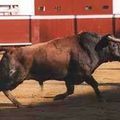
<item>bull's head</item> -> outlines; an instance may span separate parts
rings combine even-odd
[[[100,43],[99,41],[98,44],[96,46],[96,51],[105,51],[103,53],[105,58],[106,57],[108,60],[113,61],[120,61],[120,39],[114,37],[110,35],[105,35],[107,36],[103,36],[101,40],[100,39]]]
[[[0,62],[0,90],[11,90],[13,89],[23,81],[25,75],[25,71],[22,65],[21,59],[19,59],[19,56],[22,54],[18,52],[20,51],[16,49],[18,48],[11,47],[13,48],[8,48],[2,47],[1,49],[0,47],[0,51],[4,51],[3,56]]]

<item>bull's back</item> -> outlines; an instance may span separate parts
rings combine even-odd
[[[85,51],[83,50],[78,41],[76,36],[72,36],[70,37],[62,38],[53,40],[48,42],[46,42],[42,44],[37,44],[30,47],[28,48],[32,50],[33,58],[34,58],[33,61],[32,68],[31,70],[32,74],[42,76],[42,79],[62,79],[66,76],[69,71],[69,67],[71,59],[73,59],[78,62],[80,66],[87,65],[90,63],[89,58]]]
[[[56,46],[54,42],[49,42],[51,43],[47,43],[41,46],[41,44],[35,51],[37,52],[34,52],[34,56],[33,63],[31,70],[32,74],[37,75],[42,79],[62,79],[66,76],[68,71],[67,69],[69,64],[70,56],[70,49],[66,47],[66,49],[64,48],[60,45]]]
[[[47,60],[49,60],[50,65],[53,65],[56,70],[57,72],[57,70],[64,71],[64,73],[67,73],[72,70],[69,69],[71,62],[71,61],[75,61],[76,62],[72,62],[72,66],[74,66],[72,71],[81,72],[78,70],[78,66],[82,68],[82,69],[86,71],[90,71],[90,67],[89,67],[91,63],[90,64],[90,59],[88,54],[87,53],[82,47],[80,44],[78,39],[77,36],[70,36],[72,37],[67,37],[63,39],[57,39],[57,40],[52,42],[52,44],[49,44],[46,48],[47,52],[46,50],[47,56]]]

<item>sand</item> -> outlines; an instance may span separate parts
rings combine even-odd
[[[93,75],[96,80],[100,83],[99,89],[101,90],[103,96],[106,101],[104,102],[98,102],[98,101],[92,88],[88,85],[84,84],[75,86],[75,93],[64,100],[56,101],[53,100],[55,95],[62,93],[66,90],[65,87],[64,82],[53,81],[55,80],[45,82],[44,87],[44,91],[42,92],[38,83],[38,82],[32,80],[30,81],[26,81],[11,92],[15,97],[18,100],[24,105],[26,106],[28,105],[32,105],[32,107],[28,108],[27,107],[23,108],[16,108],[5,96],[1,91],[0,94],[0,120],[120,120],[120,89],[120,63],[116,62],[112,62],[112,63],[103,64],[95,71]]]

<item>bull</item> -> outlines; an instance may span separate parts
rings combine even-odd
[[[53,80],[65,81],[66,89],[67,89],[65,93],[61,94],[55,96],[54,100],[58,100],[63,99],[70,95],[74,93],[74,85],[79,84],[83,82],[85,82],[91,86],[94,90],[98,98],[100,99],[102,98],[98,85],[97,81],[93,78],[92,74],[97,67],[103,63],[110,61],[120,61],[120,40],[112,36],[108,35],[102,36],[102,37],[94,33],[84,32],[76,35],[63,38],[58,38],[47,42],[25,47],[0,47],[0,51],[4,51],[3,56],[0,62],[0,91],[4,91],[3,92],[17,107],[21,107],[21,104],[11,95],[9,91],[14,89],[25,80],[28,80],[33,79],[39,82],[39,83],[42,87],[44,81],[49,80]]]

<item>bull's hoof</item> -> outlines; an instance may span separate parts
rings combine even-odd
[[[23,108],[23,106],[20,102],[16,101],[13,102],[13,103],[15,107],[19,108]]]
[[[16,104],[15,106],[18,108],[25,108],[27,106],[20,104]]]
[[[15,107],[20,108],[31,108],[35,106],[31,105],[18,105]]]
[[[55,100],[62,100],[66,98],[68,96],[65,94],[58,94],[60,95],[56,95],[54,99]]]

